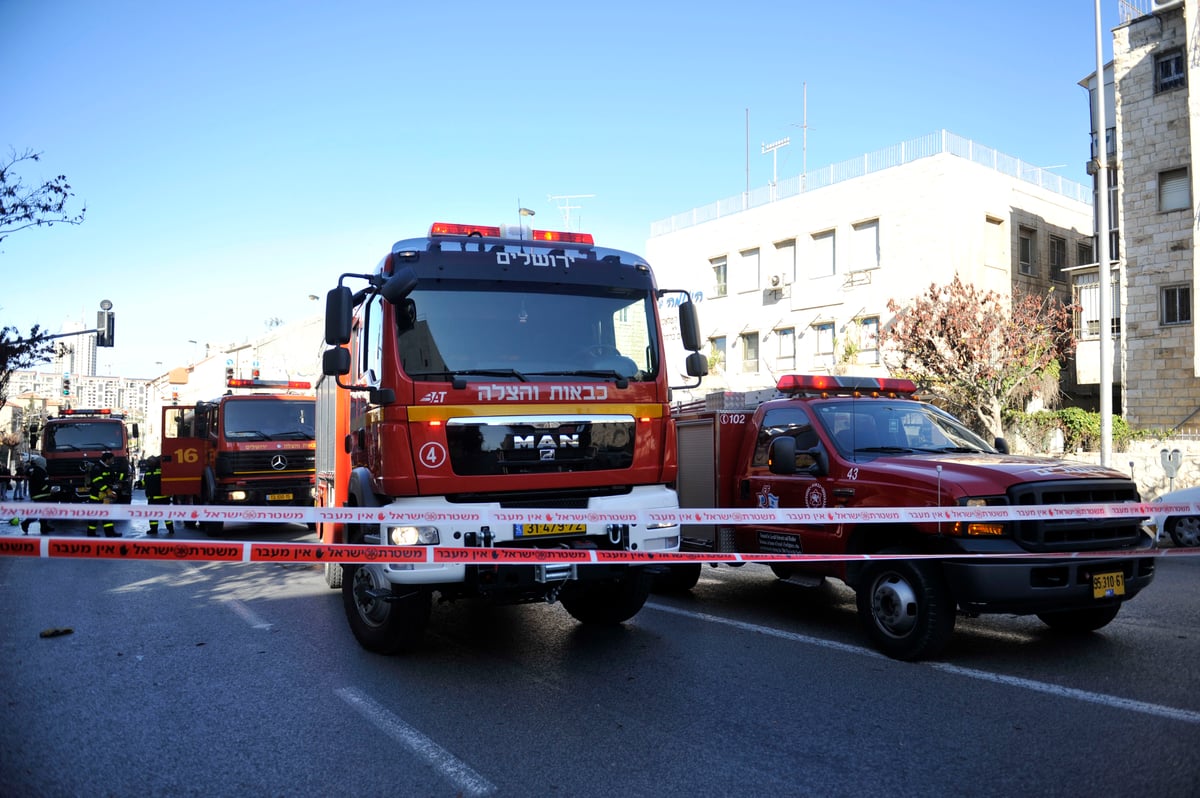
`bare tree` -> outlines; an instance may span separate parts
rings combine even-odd
[[[60,175],[37,186],[27,186],[17,171],[19,167],[40,161],[41,154],[30,150],[19,153],[15,150],[10,150],[9,158],[0,163],[0,242],[12,233],[31,227],[52,226],[56,223],[77,225],[83,222],[86,211],[86,205],[77,215],[67,211],[67,203],[74,195],[64,175]]]

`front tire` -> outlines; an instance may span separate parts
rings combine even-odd
[[[637,614],[645,603],[652,587],[653,577],[640,567],[631,567],[628,573],[614,579],[595,582],[570,582],[565,585],[560,598],[561,603],[570,615],[583,624],[612,626],[622,623]]]
[[[324,578],[329,588],[334,589],[340,589],[343,584],[343,566],[338,563],[332,563],[326,562],[324,565]]]
[[[350,627],[357,641],[366,650],[385,655],[411,651],[418,647],[430,619],[431,607],[431,593],[427,590],[392,586],[382,575],[382,566],[374,565],[358,566],[344,566],[342,588],[343,604]]]
[[[206,536],[213,537],[219,536],[223,530],[224,522],[216,521],[199,522],[203,532]]]
[[[1064,611],[1040,613],[1036,616],[1045,624],[1056,631],[1071,634],[1083,634],[1098,630],[1112,621],[1117,615],[1120,609],[1120,604]]]
[[[1183,547],[1194,547],[1200,545],[1200,516],[1184,516],[1168,519],[1166,524],[1168,533],[1175,545]]]
[[[653,581],[653,588],[656,592],[671,593],[679,593],[686,592],[695,587],[699,580],[703,566],[699,563],[688,563],[690,564],[670,565],[666,566],[666,570],[655,575]]]
[[[956,618],[956,604],[940,570],[936,565],[906,560],[868,562],[863,568],[856,589],[856,600],[859,618],[868,637],[877,649],[888,656],[903,661],[913,661],[934,656],[944,648],[952,634]],[[886,551],[880,553],[895,554],[904,552]]]

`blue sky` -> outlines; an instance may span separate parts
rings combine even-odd
[[[1089,144],[1087,94],[1077,83],[1096,69],[1094,0],[759,2],[716,4],[613,0],[600,3],[368,2],[0,0],[0,151],[41,151],[43,161],[20,172],[27,184],[65,173],[87,215],[84,224],[20,231],[0,243],[0,326],[59,328],[69,318],[93,324],[100,299],[111,299],[117,316],[115,348],[100,350],[100,372],[147,378],[190,360],[200,344],[244,341],[262,335],[272,317],[291,321],[316,312],[341,272],[369,272],[397,239],[423,234],[433,221],[515,222],[520,204],[536,211],[535,226],[564,229],[563,205],[571,205],[571,228],[592,232],[600,244],[643,252],[652,222],[742,192],[748,179],[754,188],[771,180],[772,158],[760,145],[790,136],[792,145],[777,152],[780,179],[944,128],[1082,183]],[[1119,12],[1117,0],[1103,0],[1105,59]],[[807,148],[802,143],[807,83]]]

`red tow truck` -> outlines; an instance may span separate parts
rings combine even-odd
[[[1002,438],[991,446],[943,410],[915,398],[915,385],[909,380],[821,375],[784,375],[771,399],[738,404],[737,396],[710,394],[721,407],[677,415],[679,493],[682,507],[735,508],[930,508],[1109,504],[1141,501],[1135,483],[1123,473],[1099,466],[1009,454]],[[828,560],[775,562],[771,567],[779,578],[814,587],[830,576],[855,590],[859,617],[869,639],[883,653],[906,661],[935,656],[950,639],[958,613],[1034,614],[1052,628],[1072,632],[1093,631],[1114,620],[1122,604],[1152,582],[1156,559],[1144,555],[1155,543],[1141,530],[1140,517],[1064,517],[1049,519],[843,523],[804,525],[742,524],[685,526],[682,551],[830,555]],[[697,584],[702,565],[674,565],[658,587],[685,591]],[[839,556],[884,554],[939,556],[847,561]],[[1008,555],[1038,554],[1046,558],[1004,559]],[[1088,558],[1089,552],[1120,553]]]
[[[215,399],[187,406],[171,405],[162,408],[162,490],[178,504],[312,507],[315,476],[315,411],[310,382],[279,380],[227,378],[226,384],[230,392]],[[202,525],[206,534],[217,535],[225,525],[220,521],[208,521]],[[234,389],[256,393],[232,393]]]
[[[590,234],[437,222],[426,236],[396,242],[372,274],[344,274],[327,299],[323,377],[317,387],[318,506],[414,511],[429,519],[426,523],[320,523],[322,543],[539,550],[677,551],[679,525],[620,521],[643,510],[676,509],[674,426],[670,417],[671,375],[658,307],[666,295],[683,295],[678,310],[686,373],[698,380],[706,371],[694,306],[685,291],[659,290],[649,265],[638,255],[596,246]],[[376,563],[326,567],[330,587],[340,587],[350,628],[361,646],[378,653],[394,653],[417,646],[430,617],[431,600],[471,599],[494,603],[559,602],[579,622],[617,624],[639,612],[650,590],[651,574],[640,565],[551,562],[543,564]],[[596,517],[583,522],[480,524],[471,513],[507,510],[578,509]],[[366,284],[355,293],[343,283],[352,279]]]

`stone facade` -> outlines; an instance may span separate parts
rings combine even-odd
[[[1134,19],[1113,30],[1113,74],[1116,84],[1117,169],[1119,177],[1123,322],[1120,351],[1126,377],[1122,382],[1122,406],[1125,419],[1134,427],[1200,433],[1200,370],[1195,319],[1196,223],[1195,215],[1196,175],[1192,166],[1197,100],[1189,89],[1200,76],[1195,29],[1198,0],[1190,0],[1176,7]],[[1164,196],[1173,177],[1185,176],[1186,195],[1178,203]]]

